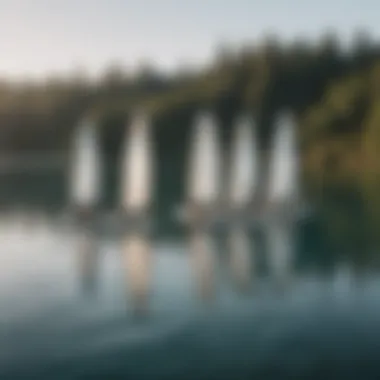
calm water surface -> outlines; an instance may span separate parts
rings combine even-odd
[[[230,260],[227,252],[220,248],[197,255],[188,240],[155,239],[151,247],[152,291],[150,295],[149,312],[143,319],[134,317],[130,277],[123,251],[123,239],[97,235],[97,269],[93,289],[84,289],[78,241],[81,232],[44,215],[11,214],[0,218],[0,379],[95,379],[99,378],[150,379],[231,379],[336,378],[341,375],[347,378],[379,378],[380,369],[377,363],[380,345],[380,283],[374,275],[359,288],[350,286],[350,280],[342,269],[334,279],[304,271],[296,274],[285,291],[276,291],[269,273],[254,274],[244,292],[239,292],[229,268]],[[202,282],[209,292],[206,298],[200,296]],[[254,251],[245,265],[254,265]],[[208,246],[203,239],[197,246]]]

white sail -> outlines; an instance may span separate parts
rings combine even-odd
[[[122,165],[121,182],[121,200],[122,206],[126,211],[138,212],[147,208],[151,201],[153,189],[153,163],[150,127],[146,116],[142,114],[138,114],[131,125],[130,132],[125,145]]]
[[[200,115],[196,122],[190,156],[190,162],[188,184],[188,195],[191,202],[203,204],[210,204],[218,200],[220,189],[220,174],[221,159],[217,133],[217,126],[212,116],[208,112]]]
[[[243,206],[251,200],[256,190],[257,184],[258,168],[258,157],[256,135],[252,125],[248,118],[242,118],[236,126],[232,150],[230,173],[229,199],[233,206]]]
[[[275,134],[274,143],[272,147],[272,157],[269,176],[269,200],[273,202],[282,201],[286,201],[298,195],[299,190],[298,171],[298,155],[295,136],[295,127],[293,121],[288,115],[284,115],[280,120],[277,131]]]
[[[74,204],[81,207],[86,207],[93,206],[99,202],[101,193],[101,174],[102,170],[101,166],[100,151],[97,139],[95,126],[91,123],[87,121],[80,126],[74,137],[73,146],[73,164],[71,176],[71,198]]]

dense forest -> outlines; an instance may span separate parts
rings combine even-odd
[[[126,121],[137,106],[143,106],[152,113],[159,158],[165,165],[160,168],[162,176],[181,177],[186,141],[194,111],[201,109],[215,110],[223,133],[223,141],[228,145],[233,119],[241,112],[249,112],[255,117],[262,147],[269,142],[277,112],[287,109],[294,113],[298,128],[304,182],[307,195],[317,204],[321,214],[327,221],[328,233],[349,250],[357,250],[377,239],[380,219],[380,49],[365,33],[357,33],[356,42],[349,48],[344,48],[334,35],[326,35],[316,44],[301,40],[285,44],[275,38],[268,38],[256,47],[244,46],[239,49],[219,48],[216,53],[214,61],[202,70],[182,70],[166,76],[148,64],[132,75],[118,66],[110,67],[100,79],[90,81],[83,72],[69,78],[48,78],[43,82],[13,82],[5,78],[0,81],[0,154],[15,154],[19,152],[62,151],[67,145],[72,129],[85,114],[95,117],[103,135],[104,150],[109,157],[117,157]],[[171,190],[176,194],[180,193],[182,181],[178,180]],[[162,186],[162,195],[171,192]]]

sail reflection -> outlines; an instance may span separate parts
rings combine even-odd
[[[216,256],[216,251],[215,242],[211,234],[204,230],[197,230],[199,229],[193,231],[190,237],[189,242],[191,254],[191,261],[194,272],[195,285],[197,293],[203,301],[210,301],[215,298]]]
[[[242,228],[237,226],[232,228],[229,234],[229,250],[230,266],[232,278],[238,290],[245,292],[249,290],[252,280],[253,259],[249,237],[246,231]]]
[[[135,315],[146,315],[148,312],[148,306],[151,282],[152,266],[151,245],[146,235],[137,231],[125,236],[122,244],[126,278],[126,283],[129,293],[132,306],[132,310]]]
[[[294,243],[294,226],[280,223],[272,223],[267,226],[266,231],[267,237],[268,263],[270,274],[274,280],[276,285],[282,288],[286,287],[290,282],[292,274],[292,268],[295,248]]]
[[[333,291],[338,297],[347,298],[351,293],[354,288],[355,283],[353,273],[353,269],[349,262],[341,262],[335,266],[333,282]]]
[[[92,293],[96,290],[99,268],[99,257],[98,246],[96,236],[91,230],[83,228],[79,233],[77,237],[78,249],[77,255],[78,259],[78,265],[81,289],[85,294]]]

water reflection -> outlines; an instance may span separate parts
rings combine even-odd
[[[355,286],[354,286],[357,282],[355,278],[355,272],[353,267],[348,261],[344,261],[335,266],[335,270],[332,287],[332,291],[337,297],[347,299],[347,297],[351,295],[355,290]]]
[[[194,276],[194,281],[196,288],[197,295],[199,296],[202,301],[211,301],[215,298],[216,288],[216,249],[214,237],[206,230],[196,229],[191,232],[189,239],[191,265],[192,265]]]
[[[80,279],[81,289],[85,294],[92,294],[96,291],[99,274],[99,248],[96,234],[89,228],[83,228],[79,232],[77,237],[78,257],[78,266]]]
[[[125,288],[116,282],[113,291],[129,291],[133,300],[130,304],[148,303],[150,290],[160,288],[160,281],[159,277],[152,283],[153,269],[156,274],[164,269],[166,279],[171,275],[177,279],[171,286],[176,284],[190,294],[188,286],[180,285],[187,282],[182,276],[178,276],[177,268],[181,267],[184,273],[191,269],[193,273],[192,278],[198,293],[203,299],[213,299],[217,289],[216,284],[219,268],[218,259],[223,257],[224,252],[219,252],[219,236],[204,229],[192,229],[186,245],[180,240],[176,249],[168,248],[166,239],[160,242],[164,248],[153,262],[151,241],[143,231],[131,231],[125,234],[121,243],[113,237],[107,237],[84,227],[74,234],[62,233],[59,221],[42,214],[4,215],[0,220],[0,240],[2,248],[2,276],[18,278],[18,272],[42,270],[40,276],[34,275],[33,280],[41,283],[46,279],[50,280],[60,269],[61,263],[65,262],[67,283],[81,284],[81,289],[87,293],[95,290],[102,276],[100,272],[108,271],[107,266],[112,261],[113,270],[120,271],[120,282],[123,274],[127,283]],[[308,262],[316,263],[318,253],[309,256],[306,248],[296,256],[302,256],[302,267],[296,270],[294,266],[297,225],[279,223],[269,223],[263,231],[266,243],[263,248],[270,272],[270,280],[280,284],[286,284],[296,276],[301,283],[306,278],[316,281],[335,293],[351,293],[357,284],[355,263],[347,258],[345,262],[336,262],[335,273],[328,278],[319,276],[316,268],[313,273],[305,272],[304,267],[309,268]],[[226,234],[228,252],[226,256],[229,272],[237,290],[242,291],[250,289],[254,279],[262,290],[261,273],[261,248],[244,226],[234,225]],[[368,274],[362,274],[364,282],[359,284],[367,286]],[[14,265],[17,269],[9,269],[7,274],[4,268],[8,265]],[[107,253],[109,248],[104,247],[112,247],[112,256]],[[165,265],[160,265],[163,261],[159,257],[164,257]],[[120,262],[120,252],[124,254]],[[110,272],[109,279],[113,278]]]
[[[81,231],[71,236],[63,236],[56,221],[47,217],[29,217],[24,220],[34,220],[34,228],[15,229],[23,219],[21,215],[0,221],[1,260],[0,273],[0,344],[0,378],[49,378],[86,372],[93,374],[103,368],[104,378],[110,377],[106,371],[110,362],[115,370],[122,368],[133,378],[176,378],[197,359],[201,363],[203,357],[223,374],[233,361],[239,371],[243,360],[247,367],[253,363],[257,366],[267,363],[268,367],[280,357],[296,372],[298,363],[302,363],[305,351],[312,361],[316,354],[315,347],[323,347],[322,357],[328,349],[332,356],[350,349],[358,351],[351,358],[360,357],[365,342],[373,341],[372,353],[375,357],[379,315],[379,279],[362,289],[359,308],[357,302],[351,302],[351,290],[347,292],[345,269],[341,278],[336,272],[337,287],[332,298],[327,296],[325,279],[298,273],[297,285],[280,297],[265,291],[267,283],[255,274],[254,280],[260,290],[251,297],[237,297],[224,276],[219,276],[217,237],[202,229],[192,231],[189,239],[190,249],[181,239],[178,244],[164,239],[153,245],[148,236],[139,231],[128,231],[121,242]],[[254,271],[258,273],[256,245],[250,249],[248,232],[235,225],[229,232],[229,268],[238,289],[249,289]],[[293,240],[290,226],[278,223],[265,230],[271,250],[266,251],[271,260],[271,278],[293,277]],[[101,277],[103,292],[97,292],[96,302],[83,302],[76,287],[78,264],[82,283],[95,284]],[[211,315],[195,308],[191,299],[191,279],[196,288],[196,294],[206,303],[212,302]],[[125,315],[125,303],[137,315],[155,315],[139,326]],[[346,332],[363,340],[359,347],[355,340],[343,345],[347,338]],[[180,368],[172,377],[164,376],[173,368]],[[140,365],[149,362],[149,366]]]
[[[270,273],[275,285],[283,290],[288,286],[292,276],[292,267],[294,260],[295,247],[294,232],[295,226],[291,224],[275,223],[271,223],[266,226],[265,232],[267,240],[267,249],[268,265]]]
[[[149,297],[151,288],[152,268],[152,258],[151,245],[147,237],[143,232],[135,231],[125,236],[122,243],[123,257],[127,286],[132,305],[132,311],[135,316],[144,316],[148,314],[149,308]]]
[[[232,228],[229,234],[228,246],[229,250],[229,259],[232,278],[236,286],[239,291],[247,292],[250,288],[252,280],[253,262],[255,252],[253,251],[248,233],[242,228],[237,226]]]

